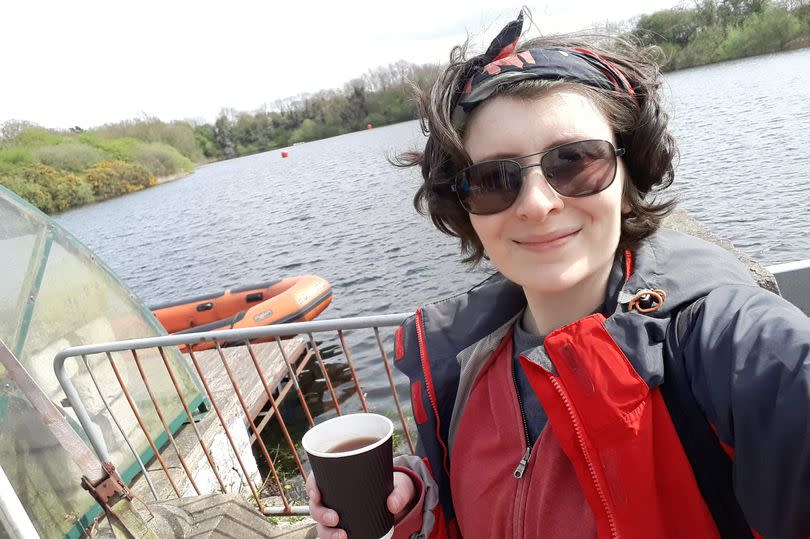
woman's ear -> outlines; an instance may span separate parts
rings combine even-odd
[[[629,214],[631,211],[631,207],[630,203],[625,196],[623,199],[621,209],[621,213],[625,215]]]

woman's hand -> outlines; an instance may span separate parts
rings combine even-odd
[[[322,539],[348,539],[345,531],[335,527],[338,523],[339,517],[335,511],[321,505],[320,494],[315,482],[314,475],[310,473],[306,483],[306,487],[309,499],[309,508],[311,517],[316,521],[317,536]],[[410,507],[415,496],[416,490],[410,477],[404,473],[395,471],[393,476],[394,488],[387,500],[387,506],[390,512],[395,515],[395,521],[402,517]]]

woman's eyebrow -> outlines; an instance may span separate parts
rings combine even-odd
[[[486,154],[481,158],[476,161],[477,162],[496,160],[503,159],[513,159],[519,157],[515,153],[511,152],[505,152],[497,152],[490,154]]]
[[[517,154],[513,152],[500,151],[484,154],[484,156],[475,161],[477,162],[488,161],[502,159],[517,159],[542,153],[549,150],[567,143],[585,140],[590,138],[579,134],[565,134],[554,138],[553,140],[542,149],[525,154]]]

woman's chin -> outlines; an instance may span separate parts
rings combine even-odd
[[[541,294],[562,294],[574,288],[583,280],[584,276],[575,271],[571,267],[555,269],[545,268],[540,271],[536,271],[529,274],[522,274],[511,277],[507,276],[511,280],[522,287],[525,291]]]

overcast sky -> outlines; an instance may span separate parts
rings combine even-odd
[[[463,41],[468,32],[479,47],[517,14],[520,5],[476,0],[332,1],[160,0],[51,1],[27,0],[6,2],[0,16],[0,123],[10,119],[28,120],[47,127],[94,126],[125,119],[154,116],[164,120],[191,119],[213,121],[222,108],[250,111],[271,106],[276,99],[338,87],[369,70],[401,59],[417,63],[446,61],[451,46]],[[618,22],[679,4],[677,0],[554,0],[527,4],[542,33],[575,31],[608,21]]]

